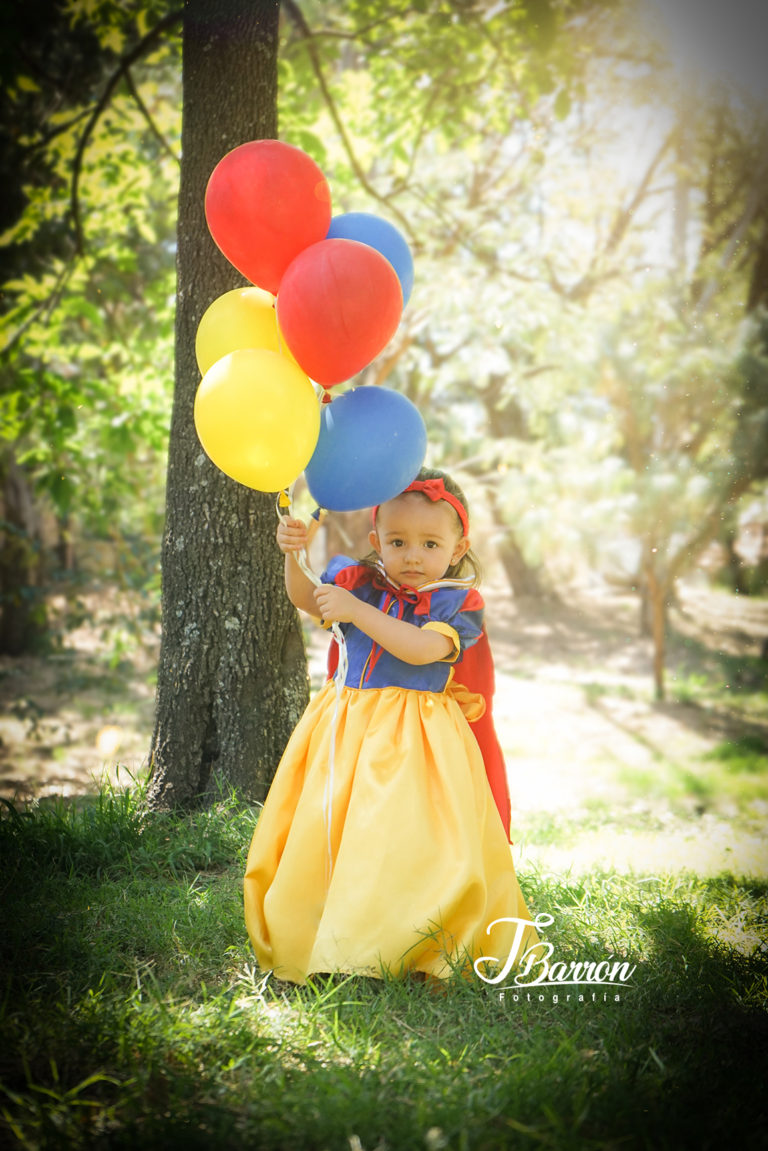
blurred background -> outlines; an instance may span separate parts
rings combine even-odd
[[[768,78],[760,57],[765,15],[760,3],[682,0],[426,0],[416,3],[285,1],[282,6],[279,70],[279,137],[308,151],[332,182],[335,210],[378,212],[402,230],[413,250],[417,280],[398,332],[385,352],[353,383],[386,384],[411,398],[428,422],[429,464],[450,470],[468,492],[476,547],[485,562],[489,622],[500,668],[499,721],[507,753],[535,767],[556,716],[571,715],[568,739],[545,753],[551,764],[573,765],[589,745],[592,765],[615,758],[620,729],[634,725],[635,772],[648,772],[684,729],[683,758],[736,747],[749,802],[766,800],[768,598]],[[7,797],[88,791],[103,772],[141,775],[150,740],[159,630],[160,550],[173,374],[176,211],[180,165],[181,17],[172,4],[31,0],[3,18],[0,240],[0,791]],[[328,518],[313,547],[316,568],[331,552],[365,550],[366,512]],[[714,777],[686,792],[692,804],[738,793],[726,751]],[[517,804],[531,800],[535,771],[517,774]],[[312,680],[320,682],[323,652],[309,634]],[[636,734],[651,715],[655,731]]]

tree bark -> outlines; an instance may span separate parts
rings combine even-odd
[[[47,612],[43,591],[43,555],[39,521],[27,477],[8,450],[0,456],[0,654],[18,656],[37,650],[42,644],[47,633]]]
[[[288,737],[308,700],[308,677],[299,619],[283,591],[283,558],[275,543],[276,518],[273,495],[251,491],[225,476],[208,460],[197,438],[192,414],[199,376],[195,358],[195,333],[202,315],[213,299],[244,282],[215,246],[204,218],[204,196],[209,175],[222,156],[245,141],[277,135],[277,59],[279,0],[188,0],[184,17],[182,162],[178,223],[175,393],[170,433],[165,534],[163,544],[163,633],[159,665],[155,727],[152,743],[149,801],[154,808],[187,808],[208,803],[233,789],[247,800],[263,800]]]
[[[500,507],[495,489],[489,485],[488,495],[493,525],[500,535],[497,549],[500,560],[511,590],[515,597],[524,597],[543,598],[545,592],[537,569],[528,565],[511,527],[506,523]]]
[[[660,702],[665,699],[665,678],[667,615],[667,596],[670,589],[667,583],[659,579],[652,563],[648,563],[647,572],[647,582],[651,621],[651,632],[653,644],[653,672],[655,699]]]

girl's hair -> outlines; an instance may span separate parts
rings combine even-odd
[[[482,578],[482,570],[479,559],[470,548],[456,564],[449,567],[444,575],[448,578],[463,579],[471,578],[473,586],[477,587],[480,583]],[[439,469],[422,468],[415,480],[421,481],[435,479],[441,479],[447,492],[453,496],[460,502],[466,513],[468,522],[470,517],[468,503],[462,490],[459,486],[449,475]],[[379,558],[376,552],[372,551],[360,561],[367,564],[375,565]],[[463,530],[459,517],[455,510],[451,508],[459,529]],[[422,495],[422,499],[429,499],[427,495]],[[413,495],[420,495],[418,491]]]

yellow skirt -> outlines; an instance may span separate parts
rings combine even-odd
[[[244,887],[246,924],[260,967],[299,984],[314,972],[341,972],[378,976],[416,971],[444,978],[457,968],[472,974],[471,961],[489,954],[505,965],[516,942],[517,958],[537,939],[532,927],[518,929],[518,921],[530,919],[514,871],[511,851],[486,778],[479,748],[457,702],[449,695],[390,687],[360,690],[343,687],[337,702],[335,685],[328,682],[312,700],[288,743],[257,825],[248,856]]]

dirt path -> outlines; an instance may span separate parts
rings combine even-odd
[[[738,802],[731,793],[719,794],[704,765],[714,750],[748,736],[768,754],[768,700],[765,667],[758,659],[768,628],[768,602],[733,601],[733,597],[690,589],[681,593],[680,610],[674,613],[666,701],[658,704],[653,697],[651,643],[639,636],[636,600],[603,592],[576,596],[569,604],[501,601],[489,624],[497,666],[496,724],[507,759],[513,807],[513,833],[524,862],[558,869],[600,867],[649,871],[694,869],[700,874],[716,874],[724,870],[768,876],[768,804],[764,797]],[[553,822],[552,842],[534,847],[525,841],[527,817],[545,812]],[[732,679],[733,697],[722,685],[726,673]],[[711,697],[702,688],[709,676],[712,682]],[[582,823],[584,832],[574,835],[572,825]],[[556,834],[561,825],[570,825],[566,836]],[[768,796],[768,779],[763,779],[763,793]]]

